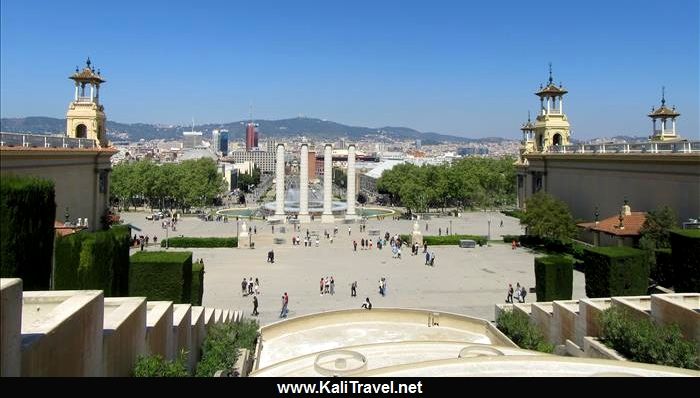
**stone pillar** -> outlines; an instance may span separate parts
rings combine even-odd
[[[347,204],[346,219],[354,219],[357,217],[355,213],[356,192],[355,175],[355,150],[356,148],[354,144],[350,144],[348,148],[347,175],[347,185],[346,183],[347,191],[346,195],[347,199]]]
[[[322,219],[322,223],[333,223],[335,220],[332,211],[332,144],[325,144],[324,151],[324,201]]]
[[[310,223],[310,218],[308,210],[308,181],[309,167],[308,156],[309,152],[307,143],[302,143],[301,148],[300,177],[299,200],[300,206],[299,217],[299,221],[303,223]]]
[[[285,190],[284,181],[285,164],[284,159],[284,144],[277,144],[276,155],[276,205],[275,216],[281,219],[284,215],[284,194]]]

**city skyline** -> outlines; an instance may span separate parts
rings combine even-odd
[[[101,96],[110,121],[187,125],[193,116],[198,124],[245,120],[253,102],[255,119],[282,119],[303,115],[355,126],[405,126],[421,131],[475,138],[493,136],[520,139],[519,128],[530,110],[535,115],[539,104],[533,93],[548,79],[547,63],[553,62],[554,81],[568,89],[566,113],[572,123],[572,139],[620,135],[650,135],[651,123],[646,114],[661,101],[661,86],[666,86],[666,102],[679,110],[678,131],[683,138],[698,139],[698,3],[683,0],[659,9],[651,3],[622,1],[611,4],[561,4],[549,10],[518,3],[466,5],[444,2],[430,8],[413,3],[353,4],[353,10],[339,5],[309,3],[248,5],[244,8],[217,3],[201,9],[176,3],[164,18],[161,3],[141,5],[137,14],[123,4],[99,6],[105,18],[73,18],[74,3],[2,3],[1,92],[2,117],[50,116],[63,117],[72,88],[67,76],[89,56],[107,81]],[[76,25],[91,31],[75,41]],[[33,30],[26,30],[26,20],[32,17]]]

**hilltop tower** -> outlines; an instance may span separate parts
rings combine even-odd
[[[66,116],[67,122],[66,136],[76,138],[86,138],[96,140],[99,146],[104,147],[108,146],[106,134],[106,118],[103,107],[99,102],[99,89],[101,84],[107,82],[102,78],[99,70],[95,71],[88,57],[85,66],[81,72],[77,66],[74,74],[68,78],[75,81],[75,92],[73,101],[70,102],[68,111]],[[85,92],[89,85],[89,93]]]
[[[655,110],[652,106],[652,111],[648,116],[652,119],[653,125],[652,135],[650,138],[654,141],[662,141],[675,140],[679,138],[676,132],[676,117],[680,116],[680,113],[676,112],[675,105],[670,109],[665,106],[665,87],[662,87],[662,93],[661,106]],[[667,129],[666,119],[671,119],[672,127],[671,129]],[[657,130],[657,118],[660,124]]]
[[[531,120],[530,116],[530,112],[528,110],[528,117],[527,122],[522,125],[520,130],[523,132],[523,137],[521,149],[521,155],[523,154],[530,153],[535,151],[535,140],[534,125]]]
[[[540,84],[540,90],[534,94],[540,97],[540,111],[533,126],[534,134],[534,150],[538,152],[546,152],[551,146],[560,145],[568,145],[570,142],[570,125],[566,116],[563,112],[563,97],[567,92],[561,84],[557,87],[553,82],[551,64],[550,62],[548,84],[544,88]]]

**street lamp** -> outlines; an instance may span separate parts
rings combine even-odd
[[[491,220],[488,220],[488,240],[490,240],[490,230]]]
[[[450,235],[454,235],[452,224],[452,220],[449,221],[450,225]]]

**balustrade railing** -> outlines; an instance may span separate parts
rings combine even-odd
[[[0,146],[7,147],[47,148],[93,148],[97,147],[95,140],[84,138],[76,138],[61,136],[38,135],[17,133],[0,133]]]
[[[590,144],[566,145],[556,145],[549,148],[548,153],[582,154],[639,153],[668,154],[671,153],[696,153],[700,152],[700,141],[680,141],[676,142],[649,142],[626,144],[628,143]]]

